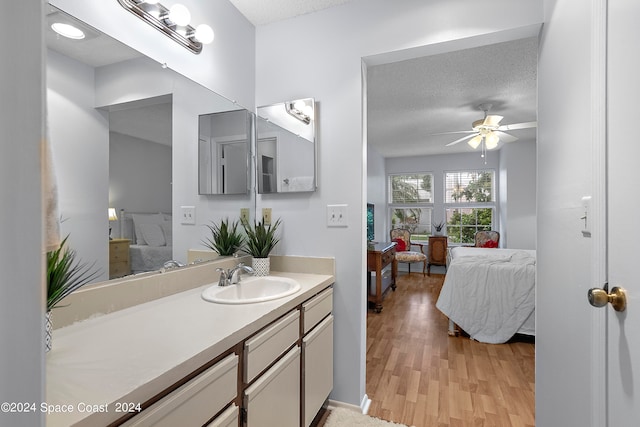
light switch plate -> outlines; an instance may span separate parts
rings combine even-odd
[[[196,223],[195,212],[195,207],[193,206],[181,206],[181,224],[191,225],[195,225]]]
[[[246,224],[249,222],[249,217],[250,213],[249,208],[241,208],[240,211],[240,219],[241,223]]]
[[[262,208],[262,212],[263,224],[267,226],[271,225],[272,213],[272,209],[270,208]]]
[[[348,205],[344,204],[339,204],[335,205],[327,205],[327,227],[348,227],[347,215],[347,211]]]

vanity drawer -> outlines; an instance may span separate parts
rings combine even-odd
[[[333,288],[328,288],[302,305],[304,324],[304,335],[329,314],[332,312],[332,304]]]
[[[144,427],[148,426],[161,427],[174,427],[180,425],[203,425],[214,415],[222,409],[237,396],[237,380],[238,356],[234,354],[227,357],[162,399],[143,411],[138,415],[122,425],[128,427]]]
[[[245,342],[245,359],[246,363],[244,375],[244,379],[245,383],[249,383],[261,372],[265,369],[291,346],[296,343],[299,337],[299,319],[300,315],[298,310],[295,310],[264,329],[256,335]]]

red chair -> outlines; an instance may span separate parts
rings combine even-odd
[[[499,248],[500,233],[496,231],[478,231],[475,235],[475,247],[490,248]]]
[[[423,245],[418,243],[411,243],[411,234],[409,230],[405,229],[392,229],[390,232],[391,241],[396,242],[396,261],[399,262],[407,263],[409,272],[410,273],[410,269],[411,263],[418,262],[423,262],[423,274],[424,276],[427,265],[427,257],[424,251]],[[410,250],[412,246],[416,246],[420,248],[420,252]]]

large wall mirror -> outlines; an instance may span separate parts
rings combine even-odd
[[[199,116],[198,148],[199,166],[198,188],[199,194],[247,194],[250,189],[250,169],[251,139],[253,114],[242,108],[241,110],[204,114]]]
[[[271,193],[310,192],[317,190],[317,176],[316,159],[317,151],[316,128],[316,106],[313,98],[307,98],[270,105],[257,107],[256,168],[258,193],[264,194]]]
[[[114,278],[109,235],[114,239],[125,238],[130,240],[130,268],[125,274],[159,270],[166,260],[186,258],[173,251],[173,241],[182,235],[188,242],[200,240],[198,227],[184,228],[173,213],[175,201],[174,175],[177,167],[181,170],[181,183],[188,182],[189,199],[200,203],[200,217],[215,216],[214,208],[207,206],[206,196],[197,196],[197,147],[199,116],[216,115],[221,121],[225,118],[246,122],[242,130],[233,130],[228,136],[247,140],[249,133],[246,123],[251,114],[234,103],[100,32],[48,4],[45,10],[47,60],[46,69],[48,133],[51,140],[58,186],[62,234],[70,236],[68,242],[83,262],[95,263],[101,274],[97,281]],[[50,25],[54,22],[73,23],[85,32],[85,37],[80,40],[66,38],[53,32]],[[248,193],[246,161],[240,191],[243,206],[253,206]],[[234,200],[216,200],[215,210],[223,208]],[[114,210],[119,219],[110,222],[108,212]],[[247,158],[248,153],[245,147],[239,157]],[[225,155],[234,156],[233,148],[229,148]],[[235,204],[227,210],[236,211]],[[227,174],[227,181],[235,180]]]

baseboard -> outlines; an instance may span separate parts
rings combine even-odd
[[[334,400],[328,399],[328,409],[337,408],[343,408],[351,410],[367,415],[371,402],[371,401],[365,393],[360,406]]]

